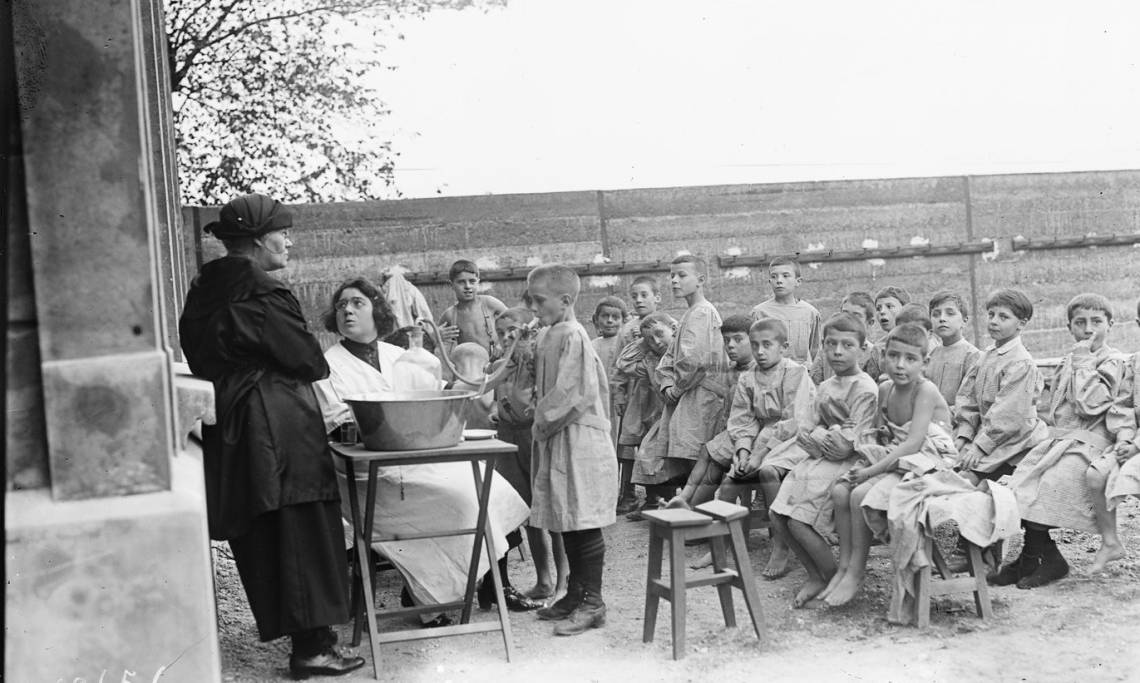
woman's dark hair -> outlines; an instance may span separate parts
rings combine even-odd
[[[395,329],[397,321],[389,305],[380,290],[365,278],[355,278],[342,283],[333,293],[329,307],[322,315],[321,321],[327,331],[338,333],[336,304],[341,295],[346,289],[353,288],[359,290],[372,304],[372,317],[377,329],[378,338],[382,339],[388,335]]]

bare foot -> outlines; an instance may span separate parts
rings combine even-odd
[[[818,600],[824,600],[835,588],[841,581],[846,571],[844,568],[839,568],[830,580],[825,588],[820,593],[817,597]]]
[[[830,607],[838,607],[848,603],[856,596],[861,588],[863,579],[861,575],[857,575],[850,570],[829,594],[825,600]]]
[[[1117,560],[1124,559],[1126,555],[1124,547],[1118,543],[1109,545],[1102,541],[1102,545],[1098,550],[1094,558],[1094,561],[1089,570],[1090,573],[1097,573],[1105,570],[1108,563]]]
[[[803,585],[797,593],[793,600],[793,607],[797,609],[804,607],[804,605],[819,595],[822,590],[826,587],[826,583],[821,579],[809,577],[808,582]]]
[[[691,505],[683,498],[679,494],[667,502],[663,507],[667,509],[692,509]]]
[[[544,600],[553,596],[555,592],[554,587],[547,583],[536,583],[536,585],[523,593],[528,598],[535,600]]]
[[[712,552],[708,552],[698,558],[690,563],[689,566],[692,569],[702,569],[711,566],[713,562]]]
[[[772,551],[767,565],[763,571],[762,576],[767,579],[775,579],[784,576],[788,571],[789,550],[785,544],[775,540],[772,546]]]

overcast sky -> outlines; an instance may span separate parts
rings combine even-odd
[[[406,39],[389,46],[386,59],[399,69],[377,75],[375,84],[391,108],[394,147],[400,154],[395,183],[405,197],[425,196],[976,173],[1140,168],[1140,3],[969,1],[943,2],[735,2],[652,0],[509,0],[507,7],[488,11],[440,11],[398,24]]]

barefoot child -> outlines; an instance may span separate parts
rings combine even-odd
[[[768,275],[774,296],[752,308],[752,319],[757,320],[767,317],[782,320],[788,328],[789,357],[806,367],[810,367],[813,359],[819,353],[821,326],[821,315],[815,307],[795,294],[803,282],[799,262],[789,257],[775,257],[769,262]]]
[[[632,514],[638,506],[632,480],[635,453],[650,429],[660,418],[664,403],[659,393],[656,369],[662,355],[674,336],[677,321],[664,312],[653,312],[640,319],[639,338],[627,345],[618,358],[611,384],[612,405],[621,425],[618,437],[619,497],[616,514]],[[646,500],[652,502],[660,493],[652,495],[647,491]]]
[[[964,300],[958,294],[945,290],[937,293],[930,299],[929,312],[935,334],[941,343],[932,350],[925,375],[934,382],[953,413],[957,394],[967,373],[977,362],[981,354],[980,350],[963,338],[963,331],[969,318]]]
[[[850,314],[864,322],[865,330],[869,331],[874,326],[876,317],[874,302],[870,295],[861,291],[853,291],[844,296],[840,304],[840,312]],[[810,377],[817,386],[834,375],[833,369],[825,351],[821,349],[820,353],[815,357],[809,370]],[[861,368],[873,378],[879,374],[877,361],[871,351],[873,345],[868,333],[860,357]]]
[[[1032,317],[1033,305],[1024,293],[1015,289],[1001,289],[992,294],[986,302],[987,330],[994,343],[985,350],[975,366],[968,372],[957,397],[954,427],[955,444],[960,456],[958,470],[975,482],[985,479],[995,480],[1013,471],[1014,466],[1032,448],[1049,437],[1049,428],[1037,415],[1036,403],[1043,389],[1043,377],[1022,342],[1020,332]]]
[[[856,457],[854,445],[857,436],[872,428],[875,417],[878,391],[874,381],[860,367],[860,359],[866,348],[865,318],[839,312],[824,323],[822,353],[831,367],[832,376],[818,386],[814,410],[815,425],[800,431],[794,444],[807,455],[786,477],[770,507],[770,517],[808,573],[808,580],[797,592],[793,600],[793,607],[801,607],[820,593],[836,573],[836,564],[825,535],[831,535],[834,529],[834,512],[831,491],[837,480],[850,469]]]
[[[701,450],[698,460],[683,489],[665,506],[671,508],[689,508],[712,500],[726,473],[733,463],[734,453],[732,441],[724,427],[730,410],[732,393],[726,399],[719,431]],[[748,316],[734,315],[724,319],[721,328],[725,351],[730,364],[727,384],[735,388],[740,375],[752,369],[754,365],[749,332],[752,323]]]
[[[905,323],[892,329],[886,339],[884,360],[887,379],[879,386],[878,405],[874,429],[862,435],[856,449],[865,462],[848,472],[832,491],[840,540],[840,556],[836,573],[820,596],[831,606],[840,606],[853,599],[862,586],[872,535],[870,520],[874,516],[877,530],[885,531],[885,516],[891,491],[903,478],[902,460],[920,454],[927,457],[935,467],[949,467],[956,454],[949,430],[950,418],[949,408],[933,383],[923,377],[926,361],[927,333],[915,323]]]
[[[538,333],[535,352],[535,407],[533,432],[531,525],[561,534],[570,570],[567,593],[563,598],[537,612],[540,619],[561,621],[554,629],[555,635],[574,635],[605,625],[606,607],[601,595],[605,548],[601,527],[614,523],[616,464],[608,417],[608,389],[601,360],[596,355],[584,328],[575,320],[574,305],[580,290],[579,276],[571,269],[557,264],[532,269],[527,280],[530,308],[546,327]]]
[[[502,350],[498,348],[494,327],[494,318],[507,307],[495,297],[477,294],[480,277],[479,269],[474,262],[460,259],[454,262],[449,271],[449,279],[456,298],[456,303],[444,311],[440,318],[440,334],[446,345],[469,342],[475,343],[487,349],[491,357],[496,358]]]
[[[671,488],[684,484],[696,461],[701,448],[715,433],[729,388],[726,384],[726,362],[720,330],[721,318],[713,305],[706,300],[703,290],[706,277],[704,262],[690,254],[675,258],[670,266],[670,279],[674,296],[685,300],[689,307],[680,321],[677,331],[657,367],[661,396],[666,406],[659,421],[646,437],[636,456],[633,481],[645,485],[663,485]]]
[[[1080,294],[1072,299],[1067,306],[1069,329],[1076,343],[1054,373],[1045,419],[1051,428],[1049,438],[1036,446],[1019,462],[1012,476],[1010,486],[1017,498],[1025,535],[1021,556],[999,572],[994,582],[1006,585],[1015,579],[1018,588],[1028,589],[1048,584],[1067,575],[1070,568],[1049,534],[1051,528],[1059,527],[1088,532],[1097,532],[1092,493],[1086,481],[1085,471],[1105,453],[1127,448],[1133,437],[1133,414],[1123,408],[1120,391],[1127,365],[1126,358],[1107,345],[1106,341],[1113,322],[1112,306],[1102,295]],[[1113,549],[1103,547],[1097,558],[1103,566]]]
[[[774,501],[782,480],[788,471],[808,455],[803,451],[783,445],[812,423],[815,390],[805,367],[783,356],[788,349],[787,329],[782,320],[764,318],[751,324],[749,335],[755,365],[751,371],[741,374],[734,391],[727,426],[734,453],[728,479],[721,486],[717,498],[733,502],[748,492],[752,484],[758,483],[767,506]],[[780,528],[774,528],[771,553],[763,575],[767,578],[777,578],[787,572],[788,547]]]
[[[495,401],[491,417],[500,440],[518,446],[515,458],[501,458],[496,470],[513,485],[528,506],[532,505],[531,470],[532,430],[534,411],[534,333],[526,327],[535,319],[530,310],[521,307],[508,309],[498,316],[495,325],[500,347],[506,349],[520,337],[511,357],[500,361],[511,365],[495,389]],[[522,595],[529,600],[545,600],[566,593],[568,567],[560,536],[527,524],[525,529],[536,572],[536,585]],[[551,577],[551,556],[554,560],[555,578]],[[508,608],[513,600],[507,595]]]
[[[1091,464],[1086,473],[1086,480],[1092,493],[1094,511],[1098,532],[1102,538],[1102,544],[1095,557],[1089,572],[1103,571],[1108,563],[1126,557],[1126,551],[1118,536],[1116,520],[1116,508],[1120,502],[1129,496],[1140,497],[1140,458],[1136,457],[1140,450],[1140,370],[1140,351],[1128,357],[1125,367],[1125,377],[1118,394],[1118,400],[1125,415],[1131,415],[1131,421],[1117,433],[1116,445]],[[1140,326],[1140,302],[1138,302],[1136,323]],[[1130,438],[1126,430],[1131,430]]]

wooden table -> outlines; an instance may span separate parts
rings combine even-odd
[[[507,660],[511,660],[513,646],[507,609],[488,514],[491,484],[497,458],[518,451],[515,445],[491,439],[465,441],[454,447],[409,451],[369,451],[361,445],[330,444],[334,455],[343,462],[347,478],[354,540],[356,551],[354,559],[354,627],[352,645],[359,645],[363,624],[361,620],[358,596],[362,595],[375,676],[379,677],[379,644],[494,631],[500,631],[503,636]],[[373,538],[373,525],[379,467],[445,463],[449,462],[470,462],[478,501],[478,513],[475,527],[438,532],[430,532]],[[464,598],[455,602],[416,606],[379,612],[375,611],[371,568],[368,551],[374,541],[402,540],[450,536],[473,535],[473,548]],[[476,591],[480,553],[485,544],[498,607],[498,622],[469,623]],[[434,628],[420,628],[378,633],[376,617],[389,618],[413,614],[435,613],[458,608],[462,610],[459,624]],[[355,478],[356,472],[365,465],[368,471],[365,501],[361,510]],[[485,474],[480,471],[480,462],[485,463]]]

